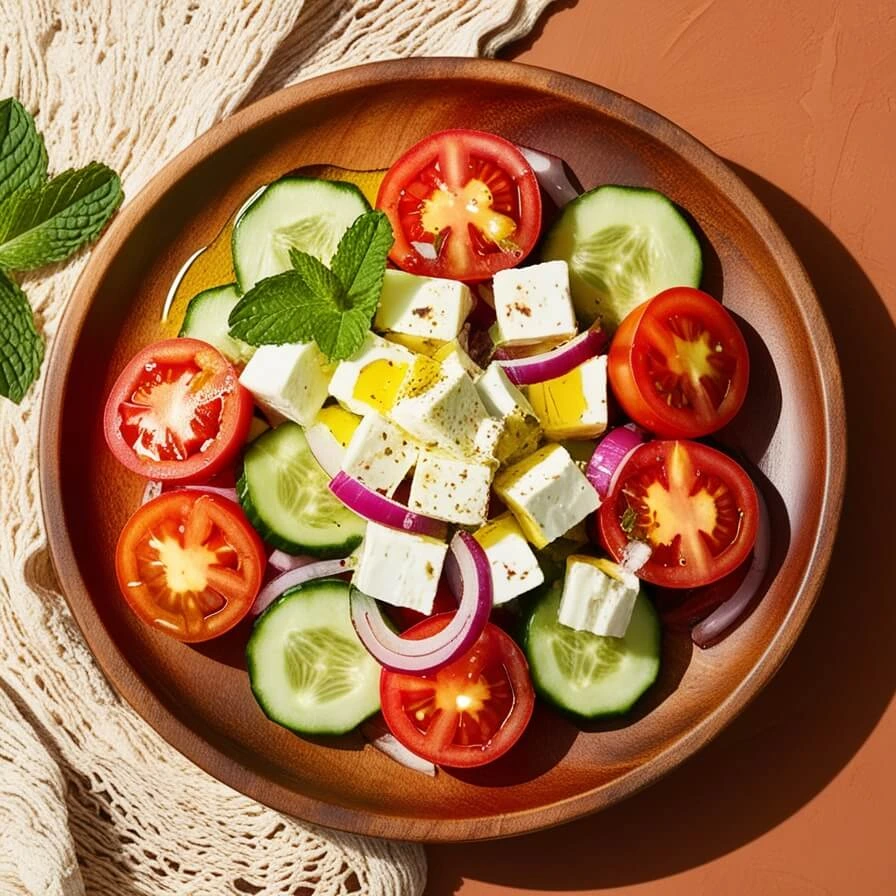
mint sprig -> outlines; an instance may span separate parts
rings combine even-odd
[[[0,271],[0,358],[0,393],[15,402],[20,402],[38,373],[43,356],[43,344],[35,328],[30,306],[22,289],[4,273]]]
[[[387,257],[394,238],[387,215],[379,211],[371,211],[360,216],[342,237],[328,269],[313,255],[294,249],[289,252],[293,269],[262,280],[246,293],[232,311],[229,318],[231,336],[254,345],[315,341],[329,360],[340,360],[350,357],[360,348],[368,331],[380,298]]]
[[[38,374],[44,351],[26,296],[17,283],[8,276],[9,271],[28,271],[64,260],[98,236],[124,198],[117,173],[96,161],[79,170],[68,170],[48,181],[46,148],[31,116],[15,98],[0,100],[0,395],[19,403]]]

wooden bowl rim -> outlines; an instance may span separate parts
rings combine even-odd
[[[844,400],[840,366],[821,367],[819,356],[837,359],[833,341],[813,288],[792,247],[764,207],[738,176],[710,149],[668,119],[617,92],[580,79],[541,68],[504,61],[445,57],[375,62],[325,74],[272,94],[214,126],[162,168],[123,208],[92,253],[64,313],[49,362],[39,425],[39,469],[42,507],[50,553],[69,606],[93,654],[112,687],[144,718],[153,717],[153,726],[166,741],[209,774],[274,809],[309,821],[353,833],[389,837],[398,821],[409,839],[425,842],[453,842],[519,835],[573,820],[610,805],[648,785],[695,753],[746,707],[779,669],[804,625],[821,589],[835,535],[844,493],[846,448]],[[786,278],[808,334],[822,390],[826,467],[819,527],[789,612],[756,663],[735,690],[700,722],[645,763],[609,783],[548,805],[509,813],[438,820],[428,817],[402,817],[323,803],[249,770],[181,722],[150,690],[102,626],[80,572],[63,514],[58,513],[61,495],[61,416],[72,354],[97,290],[112,262],[148,209],[186,178],[198,164],[248,131],[308,103],[376,84],[402,82],[412,76],[416,79],[457,79],[509,84],[593,108],[665,144],[716,185],[745,215]]]

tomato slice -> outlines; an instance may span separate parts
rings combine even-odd
[[[615,559],[622,562],[625,545],[632,539],[643,539],[653,548],[652,558],[638,571],[638,576],[656,585],[673,588],[691,588],[709,584],[730,573],[742,563],[752,548],[756,539],[759,509],[755,488],[744,470],[724,454],[703,444],[689,441],[654,441],[637,448],[619,471],[612,491],[598,511],[598,522],[602,543]]]
[[[411,148],[392,165],[381,184],[376,205],[388,215],[396,238],[389,256],[401,268],[415,274],[476,282],[490,278],[496,271],[518,265],[534,247],[539,235],[541,220],[541,198],[537,179],[528,162],[511,142],[492,134],[472,130],[454,129],[433,134]]]
[[[213,346],[199,340],[179,338],[153,343],[135,355],[116,380],[106,404],[104,422],[106,441],[116,458],[129,469],[148,478],[183,483],[207,480],[231,463],[246,440],[253,411],[252,395],[239,383],[237,371]]]
[[[183,642],[200,642],[221,635],[239,623],[249,611],[259,591],[267,560],[263,544],[237,504],[217,496],[182,490],[163,494],[139,508],[128,521],[119,539],[116,550],[116,571],[120,590],[131,608],[145,623]]]
[[[381,678],[381,701],[383,716],[393,735],[414,753],[434,763],[450,767],[472,767],[487,764],[507,752],[518,740],[528,724],[534,708],[534,694],[526,660],[510,636],[489,622],[481,636],[468,652],[436,673],[421,675],[383,671]],[[434,635],[447,625],[454,614],[446,613],[427,618],[403,634],[405,638],[418,639]]]
[[[632,311],[621,324],[613,340],[608,357],[608,374],[612,388],[621,406],[634,421],[650,431],[667,438],[694,438],[717,431],[734,417],[744,401],[749,378],[749,358],[745,341],[735,321],[719,302],[699,290],[687,287],[677,287],[665,291]]]

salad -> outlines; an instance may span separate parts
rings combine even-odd
[[[420,771],[484,765],[507,753],[525,732],[537,698],[580,720],[626,713],[659,675],[663,627],[688,627],[697,646],[707,649],[733,629],[753,604],[769,539],[764,507],[745,469],[707,438],[730,422],[743,405],[749,378],[748,349],[736,322],[717,300],[700,290],[701,247],[686,219],[668,198],[650,189],[610,185],[579,193],[559,160],[480,131],[450,130],[428,136],[381,173],[374,209],[351,172],[321,178],[292,173],[263,188],[239,211],[230,236],[234,282],[203,290],[188,303],[179,336],[147,345],[124,368],[108,396],[104,422],[107,443],[119,462],[148,481],[143,503],[127,521],[116,548],[116,573],[124,600],[146,624],[185,643],[201,642],[245,625],[248,684],[265,716],[301,735],[341,735],[359,726],[382,750]]]

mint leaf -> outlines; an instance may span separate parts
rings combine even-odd
[[[293,247],[289,254],[293,269],[297,272],[304,283],[312,299],[316,302],[333,303],[340,311],[344,306],[342,286],[334,274],[317,258]]]
[[[105,165],[94,162],[82,169],[66,171],[41,186],[15,193],[0,204],[0,268],[7,270],[28,270],[65,259],[98,235],[121,202],[123,197],[119,176]]]
[[[25,295],[19,286],[0,271],[0,358],[0,394],[19,404],[38,374],[44,351],[43,343],[35,328],[31,310]]]
[[[230,336],[256,346],[267,344],[277,345],[294,342],[311,341],[314,337],[311,320],[301,302],[301,294],[308,289],[298,271],[290,270],[261,280],[240,299],[229,315]]]
[[[368,310],[370,318],[375,313],[381,292],[387,257],[395,238],[388,218],[382,211],[372,211],[359,217],[342,237],[331,263],[331,268],[345,290],[345,301],[348,308],[363,308]]]
[[[359,349],[367,334],[380,297],[387,256],[394,239],[388,219],[382,212],[374,211],[360,216],[342,237],[329,269],[313,256],[294,248],[290,250],[291,270],[263,280],[245,294],[229,315],[230,335],[253,345],[276,344],[314,340],[330,360],[342,360],[351,356]]]
[[[18,190],[37,188],[47,179],[47,154],[42,136],[37,132],[33,118],[15,98],[0,100],[0,203]]]

